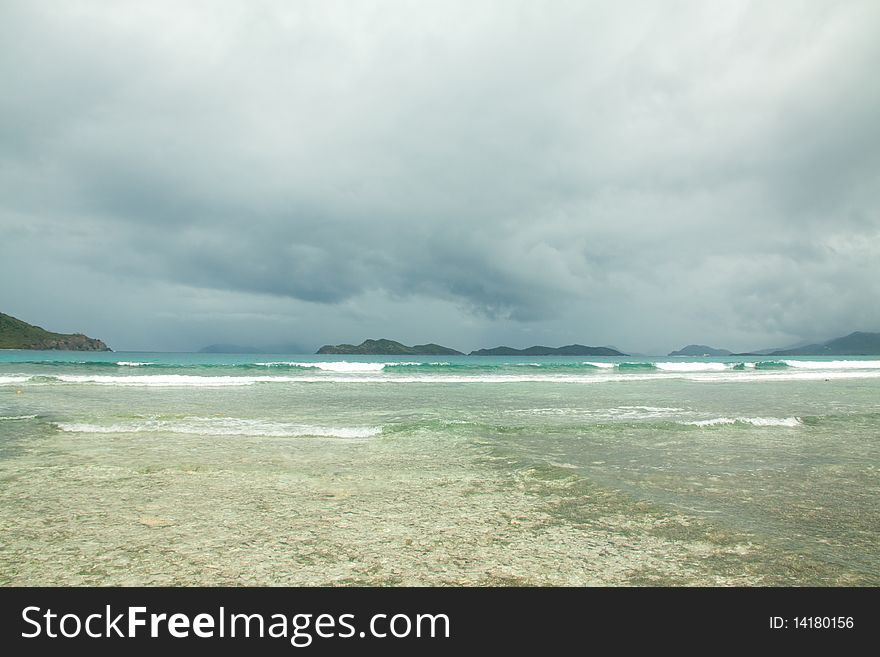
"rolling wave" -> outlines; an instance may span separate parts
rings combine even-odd
[[[766,361],[734,363],[732,369],[740,371],[747,369],[767,370],[774,369],[785,369],[789,367],[785,361],[779,361],[770,360]]]
[[[408,376],[377,372],[358,375],[326,373],[289,376],[279,375],[250,376],[242,375],[211,376],[201,375],[125,375],[121,376],[99,375],[72,375],[0,377],[0,386],[17,386],[64,384],[159,387],[222,387],[249,386],[257,384],[326,383],[384,383],[389,384],[430,383],[460,384],[555,383],[575,383],[579,384],[618,383],[664,379],[675,379],[706,383],[776,381],[827,381],[847,379],[867,379],[880,378],[880,369],[843,372],[821,371],[802,371],[787,373],[728,373],[706,372],[630,373],[618,376],[601,376],[593,374],[568,375],[555,373],[515,374],[469,374],[431,375],[419,374]]]
[[[121,376],[99,375],[64,375],[20,377],[15,379],[15,385],[76,384],[87,384],[117,386],[175,387],[222,387],[245,386],[267,383],[411,383],[518,383],[539,382],[575,383],[595,383],[613,381],[612,377],[599,377],[587,375],[534,374],[530,375],[501,374],[489,375],[417,375],[413,376],[389,375],[377,372],[370,375],[353,376],[349,373],[343,374],[305,374],[293,376],[273,375],[258,376],[232,375],[224,376],[174,375],[127,375]],[[632,376],[625,379],[631,381],[649,377]],[[5,383],[0,377],[0,386]]]
[[[731,368],[731,364],[720,362],[659,362],[654,364],[656,369],[667,372],[691,372],[714,371],[723,371]]]
[[[368,373],[392,370],[493,371],[508,369],[535,368],[546,370],[614,370],[625,371],[640,370],[668,372],[702,372],[755,369],[842,370],[865,370],[880,369],[880,359],[868,360],[839,360],[817,361],[786,359],[773,359],[750,361],[671,361],[653,360],[614,362],[592,361],[516,361],[490,362],[463,359],[448,361],[377,360],[371,361],[266,361],[244,362],[166,362],[151,360],[92,361],[36,360],[0,362],[0,366],[8,366],[12,364],[74,370],[147,368],[189,370],[214,370],[229,369],[235,371],[245,369],[264,370],[268,369],[315,370],[336,373]]]
[[[756,369],[760,370],[781,369],[785,369],[791,366],[785,361],[767,360],[769,361],[757,361],[757,362],[747,364]]]
[[[285,361],[230,363],[199,363],[187,364],[160,362],[145,359],[94,362],[34,361],[0,364],[0,386],[15,386],[57,384],[81,384],[135,386],[184,386],[207,387],[243,386],[265,383],[353,382],[364,383],[502,383],[531,382],[580,383],[674,379],[701,382],[795,381],[880,378],[880,359],[811,361],[787,359],[744,361],[636,361],[616,362],[590,361],[562,361],[487,362],[478,360],[412,361],[404,360],[342,361]],[[15,365],[24,365],[33,371],[9,371]]]

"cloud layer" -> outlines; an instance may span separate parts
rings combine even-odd
[[[614,343],[632,350],[666,350],[694,340],[745,349],[880,327],[880,92],[875,69],[880,57],[880,8],[875,2],[677,3],[409,2],[265,2],[182,3],[5,2],[0,10],[0,143],[0,303],[5,311],[63,330],[89,330],[119,347],[190,349],[214,341],[305,344],[379,336],[448,342],[465,349],[498,341]]]

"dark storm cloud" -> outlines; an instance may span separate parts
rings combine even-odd
[[[6,91],[0,97],[0,220],[5,236],[3,277],[22,280],[2,301],[28,311],[46,304],[48,285],[37,275],[21,276],[42,260],[70,282],[106,288],[105,302],[126,308],[131,326],[140,321],[123,290],[144,290],[143,308],[159,309],[177,322],[193,321],[192,291],[202,290],[214,326],[239,326],[232,306],[254,305],[246,320],[298,317],[295,330],[321,341],[331,323],[360,339],[363,325],[388,333],[414,312],[429,339],[589,340],[663,349],[689,341],[728,341],[734,349],[761,346],[763,340],[817,339],[857,328],[880,329],[877,282],[880,278],[880,88],[875,81],[880,11],[873,2],[744,3],[422,3],[244,2],[178,3],[6,2],[0,9],[0,70]],[[386,327],[363,314],[366,302],[385,313]],[[117,319],[119,340],[138,334]],[[201,323],[187,329],[198,342]]]

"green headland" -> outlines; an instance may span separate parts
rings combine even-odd
[[[112,351],[104,342],[78,333],[72,334],[66,334],[51,332],[37,326],[32,325],[4,313],[0,313],[0,349],[55,350],[80,351]]]

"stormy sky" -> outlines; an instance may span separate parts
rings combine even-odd
[[[880,4],[873,0],[837,2],[545,2],[365,2],[299,1],[112,2],[0,1],[0,310],[53,330],[86,332],[120,349],[192,350],[213,343],[316,346],[383,336],[408,342],[434,341],[464,350],[501,344],[611,344],[628,351],[662,353],[694,341],[744,351],[880,328]]]

